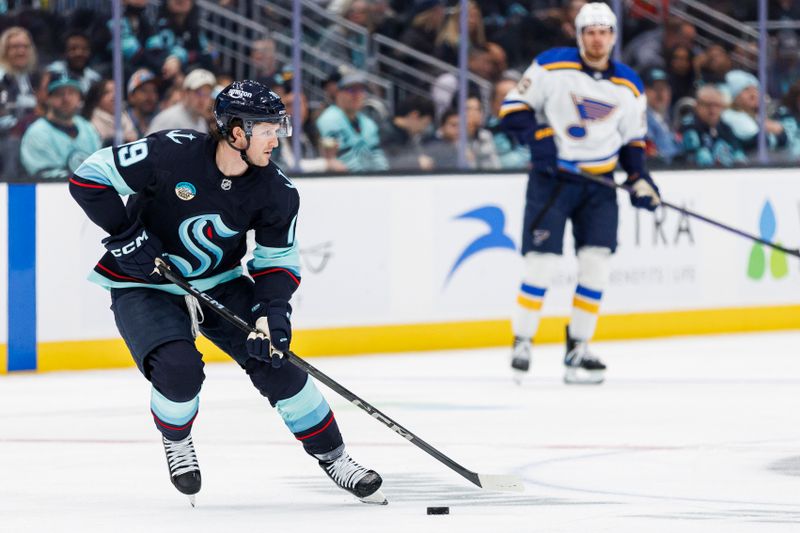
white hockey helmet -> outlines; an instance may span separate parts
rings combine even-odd
[[[582,34],[584,29],[594,26],[608,27],[614,35],[614,42],[612,42],[612,48],[616,40],[617,28],[617,17],[608,5],[602,2],[591,2],[584,5],[578,13],[575,19],[576,36],[579,49],[583,52]]]

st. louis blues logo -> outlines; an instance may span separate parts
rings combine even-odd
[[[572,94],[573,101],[578,113],[580,123],[570,125],[567,129],[567,133],[574,138],[582,138],[586,136],[586,127],[588,122],[596,122],[604,120],[610,116],[616,108],[615,105],[600,101]]]
[[[482,251],[496,248],[516,251],[516,246],[512,238],[505,234],[505,215],[500,207],[489,205],[463,213],[455,219],[474,219],[483,222],[488,228],[488,232],[474,240],[461,254],[452,267],[445,282],[447,284],[457,269],[470,257]]]
[[[219,214],[207,214],[192,217],[182,222],[179,228],[179,236],[185,248],[196,258],[199,263],[196,267],[180,256],[169,254],[169,258],[185,277],[197,277],[218,266],[223,256],[223,250],[212,242],[215,235],[224,238],[229,238],[239,233],[227,227]]]

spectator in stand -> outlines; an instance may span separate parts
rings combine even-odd
[[[332,142],[337,143],[338,158],[344,163],[350,172],[377,171],[387,170],[389,166],[385,154],[381,148],[378,127],[375,122],[362,112],[366,98],[367,86],[366,77],[359,72],[351,72],[343,76],[338,85],[335,104],[324,110],[316,122],[324,149],[330,151]]]
[[[485,114],[483,110],[483,106],[480,98],[474,96],[468,98],[466,102],[466,118],[467,140],[473,159],[470,162],[470,167],[482,170],[489,170],[501,168],[499,157],[494,143],[493,135],[490,131],[483,127]]]
[[[729,93],[732,103],[731,108],[722,113],[722,122],[729,126],[741,144],[746,154],[751,155],[757,150],[760,127],[758,117],[760,94],[760,87],[758,79],[751,74],[740,70],[733,70],[726,75],[724,88]],[[764,125],[769,150],[777,150],[786,146],[788,139],[783,127],[780,122],[767,118]]]
[[[669,164],[675,158],[681,154],[682,149],[678,137],[671,127],[671,103],[672,99],[671,88],[668,75],[665,71],[659,68],[650,68],[641,76],[645,87],[645,93],[647,101],[647,109],[646,114],[647,118],[646,153],[647,157],[659,160]]]
[[[20,140],[25,130],[36,118],[37,99],[36,93],[41,77],[37,71],[37,56],[35,46],[28,31],[21,27],[15,26],[7,29],[0,36],[0,155],[2,163],[2,177],[9,180],[14,179],[20,174],[19,159]]]
[[[318,49],[336,58],[347,58],[349,63],[357,69],[365,69],[367,58],[365,53],[368,45],[367,36],[361,32],[354,31],[343,25],[337,24],[328,28],[317,44]],[[346,9],[343,17],[349,22],[367,30],[370,23],[369,18],[369,3],[365,0],[353,0]]]
[[[250,60],[251,68],[249,78],[269,86],[273,84],[274,77],[279,74],[279,68],[276,53],[276,44],[274,40],[270,38],[265,38],[254,41],[251,45]]]
[[[159,107],[158,78],[150,71],[146,69],[138,69],[130,78],[127,85],[128,114],[135,130],[137,138],[141,138],[145,136],[153,119],[156,115]]]
[[[721,119],[722,113],[726,106],[725,97],[719,89],[712,85],[706,85],[697,90],[695,111],[684,120],[681,130],[684,151],[688,162],[699,167],[708,167],[719,166],[728,167],[747,163],[747,159],[738,140],[731,129]]]
[[[521,78],[521,73],[514,71],[507,71],[495,85],[492,101],[491,115],[486,124],[487,128],[492,134],[501,167],[508,169],[526,169],[530,160],[530,154],[528,146],[522,144],[514,137],[507,134],[500,124],[499,112],[506,95],[511,89],[515,87]]]
[[[194,0],[165,0],[161,5],[157,22],[155,26],[155,33],[147,39],[145,47],[148,54],[156,57],[161,65],[161,73],[162,79],[171,81],[181,73],[198,66],[207,69],[213,69],[213,58],[212,49],[208,41],[201,31],[199,21],[199,12]]]
[[[144,67],[157,71],[160,71],[164,59],[153,54],[149,54],[145,47],[148,38],[152,36],[154,28],[146,9],[150,0],[123,0],[123,15],[120,22],[121,44],[123,63],[126,75],[136,69]],[[96,30],[88,32],[92,40],[92,49],[101,56],[102,63],[112,64],[113,42],[113,20],[108,13],[101,13],[98,18],[100,27]]]
[[[148,134],[161,130],[172,129],[191,129],[204,133],[208,133],[208,123],[213,112],[213,105],[212,92],[216,84],[216,78],[210,71],[203,69],[195,69],[186,76],[182,85],[183,91],[179,102],[165,109],[154,117],[148,129]]]
[[[106,79],[92,85],[86,94],[81,115],[90,122],[97,132],[100,138],[102,147],[113,145],[116,130],[114,118],[114,95],[115,89],[114,80]],[[134,142],[139,137],[127,112],[123,109],[120,117],[123,134],[122,143]]]
[[[410,96],[399,104],[394,117],[383,125],[381,132],[382,145],[386,153],[391,169],[431,171],[435,166],[434,160],[425,152],[423,145],[429,136],[434,114],[434,107],[430,100],[419,96]]]
[[[410,23],[399,39],[402,43],[416,51],[429,56],[434,56],[436,38],[445,19],[444,0],[415,0],[410,13]],[[404,62],[412,67],[425,69],[423,64],[411,58],[406,59],[403,55]]]
[[[300,135],[300,154],[299,167],[301,172],[308,173],[319,173],[326,172],[335,173],[348,171],[346,165],[336,158],[335,150],[326,152],[323,156],[317,148],[319,137],[314,122],[309,120],[308,106],[305,94],[300,93],[300,113],[299,117],[301,126],[299,130],[294,130],[291,138],[284,140],[273,152],[273,157],[278,166],[288,171],[295,169],[297,161],[294,151],[294,137]],[[273,91],[280,96],[289,114],[293,114],[295,94],[292,87],[293,71],[287,67],[283,72],[275,76],[272,85]]]
[[[643,32],[630,41],[624,49],[622,61],[639,72],[652,67],[666,68],[665,56],[664,51],[680,46],[684,46],[690,49],[694,49],[697,32],[695,27],[690,23],[676,18],[672,18],[667,21],[666,25],[662,24],[651,30]]]
[[[695,83],[694,56],[692,50],[688,46],[680,45],[668,50],[665,57],[666,69],[669,76],[669,81],[672,94],[671,106],[684,97],[693,97],[696,90]]]
[[[88,66],[91,56],[91,44],[87,35],[78,30],[71,30],[66,36],[64,43],[64,59],[53,62],[47,67],[47,71],[58,77],[68,76],[77,79],[81,82],[83,94],[86,95],[90,87],[102,79],[100,74]]]
[[[38,178],[68,178],[86,158],[101,147],[100,139],[92,125],[78,114],[82,97],[80,81],[66,76],[52,78],[47,87],[46,115],[32,123],[21,139],[20,154],[22,165],[29,175]]]
[[[703,84],[720,84],[725,82],[725,77],[732,68],[732,62],[728,52],[721,44],[712,44],[706,50],[695,57],[695,70],[699,78]]]
[[[448,109],[442,116],[439,127],[436,132],[435,137],[424,144],[423,148],[434,160],[436,169],[458,169],[458,153],[459,131],[460,119],[458,111],[454,109]],[[474,161],[474,157],[467,147],[467,161]]]
[[[454,73],[446,72],[434,80],[431,90],[432,99],[435,107],[436,117],[441,117],[444,112],[455,105],[458,92],[458,76]],[[468,56],[468,71],[484,79],[489,79],[494,73],[495,65],[489,52],[485,49],[476,47],[470,50]],[[481,88],[474,83],[470,81],[468,85],[468,94],[472,95],[479,94],[482,99],[488,103],[491,99],[491,94],[482,92]]]
[[[434,55],[439,59],[453,65],[458,64],[458,58],[460,42],[460,7],[453,8],[453,13],[446,20],[436,38]],[[475,1],[471,0],[468,3],[468,32],[470,48],[486,49],[488,42],[486,38],[481,11]]]
[[[798,80],[790,88],[782,100],[781,105],[777,110],[775,118],[780,122],[783,127],[788,139],[788,148],[790,153],[793,158],[800,158],[800,80]]]

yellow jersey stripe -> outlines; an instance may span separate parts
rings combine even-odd
[[[523,103],[516,102],[512,104],[504,104],[501,108],[498,115],[500,119],[511,113],[522,111],[530,111],[531,107]]]
[[[567,69],[575,69],[580,70],[582,67],[579,62],[559,61],[561,62],[556,62],[541,66],[548,71],[552,70]]]
[[[624,86],[630,89],[634,94],[638,98],[641,94],[637,87],[633,83],[628,80],[624,78],[614,77],[610,77],[609,80],[613,83]]]
[[[604,174],[613,171],[616,167],[617,163],[617,159],[615,158],[612,160],[604,163],[594,164],[585,164],[579,163],[578,166],[583,170],[589,173],[594,174]]]
[[[550,137],[554,135],[554,131],[552,127],[548,127],[537,130],[534,135],[535,140],[541,140],[547,137]]]

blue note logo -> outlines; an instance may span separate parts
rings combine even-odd
[[[444,283],[447,285],[458,268],[471,257],[481,252],[493,249],[507,249],[513,251],[517,249],[513,239],[505,233],[506,216],[500,207],[490,205],[474,209],[457,216],[455,220],[473,219],[483,222],[487,227],[488,231],[471,242],[463,251],[453,265]]]
[[[608,118],[616,108],[615,105],[598,100],[572,94],[572,98],[579,117],[579,123],[568,126],[567,132],[571,137],[580,139],[586,136],[586,128],[589,123],[602,121]]]

